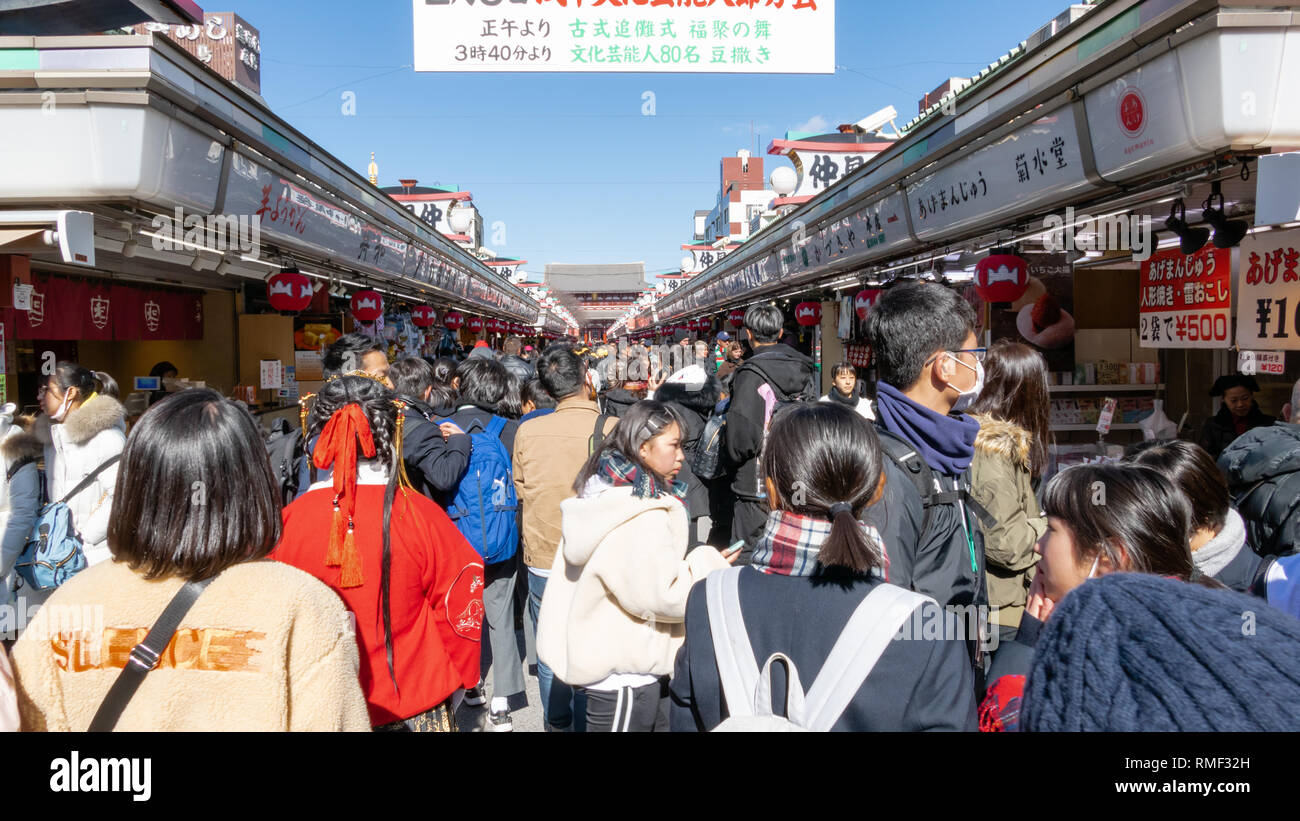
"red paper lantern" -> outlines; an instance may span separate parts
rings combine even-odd
[[[731,325],[735,328],[741,328],[744,324],[745,311],[742,309],[734,309],[729,314],[729,320]]]
[[[464,317],[460,314],[453,311],[446,314],[443,321],[445,327],[451,330],[456,331],[460,329],[464,323]]]
[[[383,314],[383,297],[375,290],[363,290],[353,293],[350,303],[353,317],[360,322],[372,322],[380,318]]]
[[[795,318],[798,324],[805,327],[814,326],[820,323],[821,317],[821,308],[820,303],[814,302],[802,302],[797,305],[795,311]]]
[[[480,317],[470,317],[467,323],[468,330],[472,333],[476,334],[481,333],[484,329],[484,320]]]
[[[1024,258],[1010,254],[992,254],[977,263],[974,281],[976,291],[985,302],[996,303],[1008,303],[1016,301],[1025,293],[1029,285],[1028,265]]]
[[[865,289],[860,291],[855,295],[854,302],[854,307],[859,320],[864,321],[866,320],[872,307],[877,303],[883,293],[881,289]]]
[[[418,306],[412,310],[412,321],[415,326],[419,328],[427,328],[432,326],[436,320],[436,313],[432,307],[428,306]]]
[[[269,278],[267,282],[267,293],[272,308],[278,311],[298,312],[308,307],[311,302],[313,294],[312,284],[307,276],[295,271],[282,271]]]

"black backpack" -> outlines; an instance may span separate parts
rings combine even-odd
[[[986,528],[996,524],[996,520],[977,502],[970,496],[969,476],[963,476],[957,489],[942,491],[938,487],[932,470],[922,457],[910,443],[894,434],[876,425],[876,431],[882,450],[889,459],[894,462],[911,481],[921,497],[924,515],[921,531],[922,538],[929,529],[935,507],[963,503]]]
[[[307,457],[302,431],[286,418],[280,418],[275,420],[266,440],[266,446],[273,473],[282,496],[283,505],[288,505],[297,497],[299,489],[299,479],[301,468]]]
[[[786,394],[757,363],[751,360],[742,364],[734,374],[746,369],[753,370],[771,388],[777,400],[770,419],[774,420],[781,411],[790,406],[808,403],[817,400],[815,383],[816,371],[810,374],[808,380],[798,393]],[[762,474],[760,458],[755,474],[756,486],[756,495],[761,498],[767,496]],[[763,430],[763,448],[765,448],[770,421],[768,427]]]

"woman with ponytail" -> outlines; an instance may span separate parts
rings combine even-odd
[[[760,463],[772,509],[749,566],[736,571],[739,610],[757,666],[778,652],[794,663],[802,688],[810,688],[859,605],[874,591],[903,592],[882,580],[890,556],[877,531],[862,521],[868,508],[880,500],[884,485],[882,452],[872,425],[853,410],[837,403],[810,403],[780,411],[773,421]],[[891,636],[889,643],[831,728],[836,731],[974,730],[976,726],[972,673],[964,640],[969,621],[948,619],[935,602],[927,598]],[[686,642],[678,655],[672,682],[672,731],[710,731],[732,715],[725,700],[714,645],[707,583],[693,588],[686,609]],[[772,665],[772,712],[784,715],[789,676],[784,665]]]
[[[40,392],[39,399],[44,412],[33,425],[33,432],[44,447],[47,500],[54,501],[67,498],[72,524],[81,538],[88,565],[92,566],[109,558],[108,529],[120,457],[126,442],[125,410],[116,398],[117,384],[105,373],[92,371],[76,363],[64,361],[58,363]],[[28,590],[28,596],[48,597],[48,592]],[[93,474],[93,480],[74,494],[70,493]]]
[[[716,549],[705,545],[689,552],[688,486],[675,480],[684,459],[680,444],[685,425],[678,412],[664,403],[645,401],[632,405],[583,466],[572,488],[578,496],[561,502],[561,537],[538,614],[537,656],[560,681],[586,691],[586,732],[668,731],[668,676],[685,633],[683,618],[691,585],[729,564]]]
[[[335,589],[353,615],[361,653],[360,682],[376,729],[455,731],[453,694],[478,683],[483,579],[482,561],[437,504],[411,489],[402,466],[400,404],[383,382],[358,370],[329,380],[316,397],[309,414],[304,411],[305,441],[315,441],[311,457],[316,468],[332,471],[330,477],[317,483],[284,510],[284,533],[273,557],[306,571]]]

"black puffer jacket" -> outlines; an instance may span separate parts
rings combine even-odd
[[[1255,428],[1235,439],[1220,455],[1218,463],[1227,476],[1234,503],[1246,523],[1248,546],[1261,555],[1286,555],[1300,550],[1300,425],[1279,423],[1268,427]]]
[[[737,496],[748,499],[762,498],[763,494],[757,483],[757,458],[762,448],[765,404],[757,392],[764,383],[772,383],[779,402],[782,394],[793,396],[802,394],[805,400],[815,401],[820,394],[814,383],[812,360],[783,344],[761,348],[733,374],[731,401],[728,409],[725,448],[728,461],[737,467],[732,487]]]
[[[659,390],[656,398],[675,407],[685,419],[686,429],[683,433],[681,445],[685,458],[678,480],[686,483],[690,489],[688,496],[689,511],[692,520],[710,514],[710,497],[709,490],[704,481],[695,476],[691,468],[706,422],[720,398],[721,385],[718,379],[710,374],[703,388],[691,391],[679,384],[665,384]]]
[[[640,401],[637,395],[621,388],[608,391],[604,395],[603,413],[607,415],[622,418],[630,407]]]

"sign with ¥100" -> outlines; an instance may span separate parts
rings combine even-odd
[[[1139,341],[1142,348],[1225,348],[1230,346],[1231,326],[1231,249],[1220,249],[1207,245],[1194,254],[1184,255],[1177,247],[1160,251],[1141,263],[1139,285]]]
[[[1273,231],[1254,234],[1243,240],[1239,248],[1238,269],[1239,292],[1237,302],[1237,344],[1240,349],[1255,350],[1300,350],[1300,229]]]
[[[480,2],[469,0],[413,0],[414,66],[417,72],[626,72],[834,74],[835,61],[835,0],[739,0],[696,8],[673,0],[636,0],[615,3],[596,0]]]

